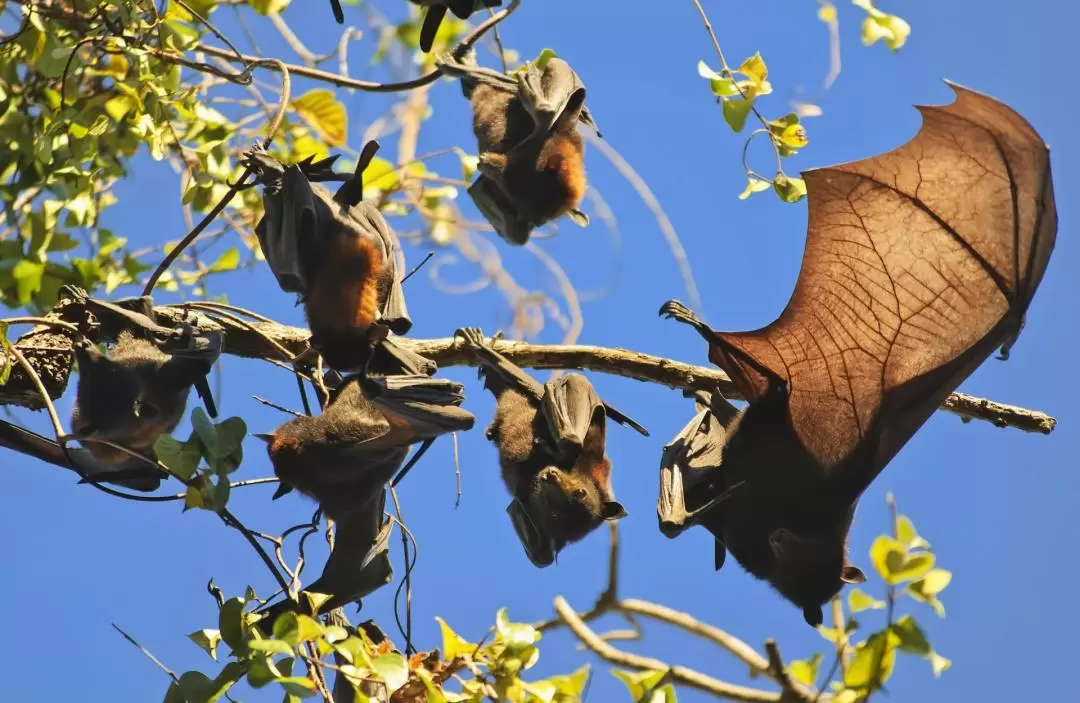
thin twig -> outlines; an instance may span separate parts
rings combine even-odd
[[[616,665],[638,670],[666,672],[673,683],[705,692],[724,699],[760,703],[779,703],[783,698],[783,694],[773,693],[729,683],[679,665],[672,666],[660,660],[619,650],[603,640],[585,624],[563,597],[557,596],[554,602],[555,610],[579,640],[600,657]]]
[[[114,623],[111,625],[128,641],[137,648],[172,679],[175,683],[179,684],[179,679],[176,674],[159,660],[147,649],[143,646],[129,634]]]

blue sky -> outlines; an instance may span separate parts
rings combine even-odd
[[[851,537],[851,558],[869,572],[868,546],[889,524],[883,495],[890,489],[955,578],[943,596],[949,615],[941,621],[923,606],[913,611],[953,668],[935,681],[926,662],[904,657],[890,686],[893,701],[1057,699],[1079,657],[1076,544],[1080,533],[1073,516],[1080,494],[1076,361],[1079,246],[1072,235],[1078,215],[1070,166],[1078,161],[1072,50],[1080,12],[1075,2],[958,0],[935,3],[881,2],[910,21],[914,33],[898,55],[857,41],[861,10],[840,2],[844,70],[830,91],[819,89],[827,68],[827,29],[815,19],[815,2],[705,1],[730,62],[762,51],[776,91],[760,104],[769,115],[783,115],[797,87],[825,113],[807,122],[811,145],[788,163],[790,172],[871,156],[912,138],[920,122],[913,105],[951,101],[943,76],[996,97],[1020,110],[1051,146],[1060,225],[1057,248],[1009,363],[989,359],[959,390],[1051,413],[1060,423],[1048,438],[937,413],[864,494]],[[202,589],[211,577],[231,596],[250,584],[268,595],[272,581],[249,548],[211,514],[165,505],[122,502],[75,483],[72,474],[8,454],[0,510],[0,541],[9,574],[0,584],[7,633],[0,648],[14,673],[3,686],[9,700],[159,700],[167,679],[109,626],[120,624],[176,671],[215,667],[183,634],[216,624],[216,608]],[[741,203],[740,135],[732,135],[695,67],[699,58],[717,64],[691,0],[662,2],[530,0],[503,26],[503,40],[529,58],[548,45],[570,61],[588,85],[588,103],[606,137],[647,180],[683,239],[704,301],[703,315],[716,329],[753,329],[774,319],[789,298],[802,258],[806,211],[763,193]],[[479,639],[502,605],[519,621],[548,618],[557,594],[584,610],[604,586],[605,531],[563,551],[557,566],[538,571],[528,563],[509,525],[494,450],[481,436],[493,406],[469,369],[447,369],[444,375],[465,382],[478,429],[460,442],[464,495],[457,511],[450,441],[440,441],[402,486],[404,516],[422,545],[414,582],[414,620],[419,643],[437,645],[437,613],[469,639]],[[787,658],[804,658],[828,647],[794,608],[731,563],[719,574],[712,570],[711,536],[699,529],[669,541],[656,528],[657,469],[661,448],[694,412],[678,392],[613,377],[593,376],[602,396],[650,428],[649,439],[615,426],[609,434],[617,495],[631,513],[621,524],[623,539],[622,596],[655,600],[716,624],[760,648],[766,636],[776,638]],[[598,222],[585,231],[563,222],[556,237],[541,241],[581,290],[609,289],[606,297],[584,301],[583,343],[618,346],[705,364],[706,346],[691,330],[656,317],[662,301],[687,295],[651,213],[595,148],[588,153],[589,176],[619,219],[620,249]],[[142,158],[108,225],[139,243],[176,239],[184,231],[175,177],[161,165]],[[407,288],[416,337],[443,337],[459,326],[509,327],[509,312],[493,290],[448,300],[420,275]],[[295,387],[285,373],[264,363],[225,358],[221,412],[245,416],[251,431],[270,431],[285,417],[250,400],[252,392],[294,406]],[[647,622],[645,640],[625,647],[743,683],[746,669],[713,647]],[[473,151],[466,104],[455,85],[443,81],[432,91],[433,119],[424,127],[419,152],[460,144]],[[563,631],[545,636],[536,675],[570,671],[586,660],[595,664],[590,701],[620,700],[622,685]],[[234,303],[300,325],[301,313],[262,267],[219,283]],[[313,507],[294,495],[272,504],[270,487],[235,493],[233,509],[248,524],[272,532],[309,518]],[[327,47],[338,31],[324,0],[285,15],[312,48]],[[505,265],[525,287],[555,292],[558,287],[529,254],[499,245]],[[344,94],[352,147],[385,104],[381,98]],[[360,618],[375,617],[391,632],[393,587],[366,599]],[[240,478],[271,475],[261,444],[252,439]],[[366,64],[374,39],[353,44],[353,76],[387,77]],[[446,266],[447,279],[470,281],[478,272],[462,264]],[[287,55],[263,24],[262,50]],[[539,340],[557,342],[561,334],[550,323]],[[46,430],[44,417],[22,414],[31,427]],[[872,577],[868,590],[880,596],[881,582]],[[409,248],[407,258],[418,262],[424,251]],[[707,700],[687,690],[681,701]],[[322,562],[314,552],[310,578]]]

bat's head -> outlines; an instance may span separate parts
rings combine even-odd
[[[530,492],[522,499],[515,499],[508,509],[516,531],[533,563],[542,567],[551,564],[558,552],[568,544],[579,541],[606,521],[620,519],[628,514],[625,508],[611,496],[610,490],[590,477],[549,466],[537,473],[530,487]]]
[[[802,609],[807,623],[815,627],[823,622],[822,607],[838,593],[845,583],[862,583],[866,579],[861,570],[846,561],[845,535],[802,535],[785,528],[778,528],[769,534],[768,541],[773,557],[769,579],[779,592]]]
[[[79,362],[79,378],[76,401],[72,417],[72,430],[77,435],[111,441],[143,454],[150,454],[153,443],[160,436],[173,430],[183,415],[191,386],[190,370],[182,363],[175,363],[151,343],[122,333],[110,357],[85,339],[76,345],[76,355]],[[96,459],[112,464],[121,463],[131,458],[127,452],[96,442],[86,442],[87,448]]]

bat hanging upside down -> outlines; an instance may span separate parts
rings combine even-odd
[[[921,107],[923,126],[910,142],[890,152],[864,160],[805,172],[810,224],[802,268],[790,302],[776,321],[754,332],[716,332],[676,300],[663,305],[661,314],[691,325],[709,342],[709,360],[725,370],[748,405],[741,413],[725,404],[709,419],[702,413],[664,451],[658,512],[662,531],[671,538],[693,524],[703,524],[717,539],[717,569],[727,549],[755,577],[766,580],[802,611],[811,626],[822,623],[822,607],[847,583],[865,578],[845,560],[846,540],[858,498],[938,406],[999,346],[1004,359],[1023,327],[1026,312],[1045,271],[1056,237],[1057,224],[1048,148],[1021,115],[999,101],[950,83],[958,98],[948,106]]]
[[[386,485],[402,465],[413,443],[429,443],[443,434],[471,429],[476,418],[460,406],[464,398],[462,384],[425,375],[384,377],[349,377],[335,390],[326,408],[319,416],[294,418],[271,434],[258,436],[268,442],[268,453],[281,484],[275,499],[295,488],[318,502],[325,515],[337,523],[337,542],[320,578],[304,590],[335,596],[320,609],[321,613],[362,597],[387,582],[391,571],[384,553],[377,561],[378,551],[387,549],[381,528]]]
[[[474,128],[479,148],[479,175],[468,191],[478,209],[504,240],[515,245],[525,245],[533,229],[566,214],[579,226],[588,225],[588,217],[578,209],[587,189],[584,161],[584,142],[576,127],[579,121],[599,132],[585,104],[585,87],[567,61],[550,56],[542,66],[529,62],[512,77],[478,66],[471,56],[465,57],[444,56],[436,62],[446,74],[460,77],[464,94],[470,101],[474,115]]]
[[[487,344],[479,328],[463,328],[456,332],[481,364],[480,375],[497,399],[496,413],[486,435],[498,448],[503,481],[514,498],[508,508],[514,529],[534,566],[548,567],[562,548],[587,536],[605,520],[621,519],[628,513],[614,498],[611,485],[611,463],[606,454],[606,416],[647,436],[647,430],[602,401],[585,375],[572,373],[542,385]]]
[[[337,156],[314,163],[309,160],[286,168],[259,146],[248,151],[244,164],[253,169],[264,188],[265,214],[255,229],[267,262],[283,290],[300,294],[312,334],[310,345],[320,353],[327,365],[336,370],[366,373],[373,358],[383,352],[396,356],[396,348],[382,344],[390,331],[404,335],[411,327],[398,269],[399,244],[375,204],[363,200],[362,174],[379,147],[373,140],[364,147],[355,173],[344,182],[333,196],[316,181],[341,180],[330,168]],[[400,372],[401,365],[381,371]]]
[[[408,0],[414,4],[427,8],[421,30],[419,41],[419,45],[422,51],[426,53],[431,50],[435,37],[448,9],[460,19],[468,19],[473,13],[485,8],[492,8],[501,6],[502,0]],[[339,0],[330,0],[335,19],[338,24],[344,24],[344,14]]]
[[[82,300],[85,310],[93,313],[103,324],[120,331],[110,352],[106,354],[86,338],[78,339],[74,345],[79,374],[76,398],[71,419],[72,432],[84,438],[105,440],[121,445],[150,459],[154,458],[153,445],[157,438],[172,431],[182,419],[192,385],[197,386],[211,416],[218,415],[205,377],[220,354],[223,336],[219,333],[196,334],[193,328],[186,324],[177,329],[160,326],[155,319],[152,298],[146,296],[109,302],[90,298],[81,290],[70,288],[66,291]],[[114,465],[129,464],[132,455],[101,442],[84,441],[87,451],[96,461]],[[160,473],[154,468],[150,476]]]

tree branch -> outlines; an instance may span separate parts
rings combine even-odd
[[[740,398],[728,376],[719,369],[693,365],[631,350],[587,345],[550,345],[500,340],[493,343],[495,349],[518,365],[538,369],[578,369],[610,374],[688,391],[719,389],[727,398]],[[164,325],[175,325],[192,315],[199,331],[225,331],[225,353],[241,357],[283,360],[282,349],[295,356],[308,350],[309,330],[263,321],[243,323],[182,305],[158,306],[154,311]],[[72,361],[71,339],[51,327],[37,327],[18,340],[17,345],[37,371],[52,398],[60,398],[66,385]],[[965,420],[980,419],[1001,427],[1010,427],[1047,435],[1055,429],[1056,419],[1044,413],[962,393],[952,393],[941,408],[958,415]],[[452,338],[426,339],[394,338],[403,346],[437,363],[441,367],[478,365],[476,358]],[[38,409],[44,405],[26,374],[16,367],[7,385],[0,388],[0,405],[14,405]],[[48,315],[47,319],[75,321],[83,319],[82,304],[63,298]]]
[[[773,693],[736,685],[716,679],[700,672],[681,666],[671,666],[660,660],[619,650],[602,639],[586,625],[565,600],[560,596],[553,601],[556,611],[582,643],[600,657],[614,664],[642,671],[657,671],[666,672],[673,683],[708,693],[722,699],[760,703],[776,703],[787,700],[784,693]]]

